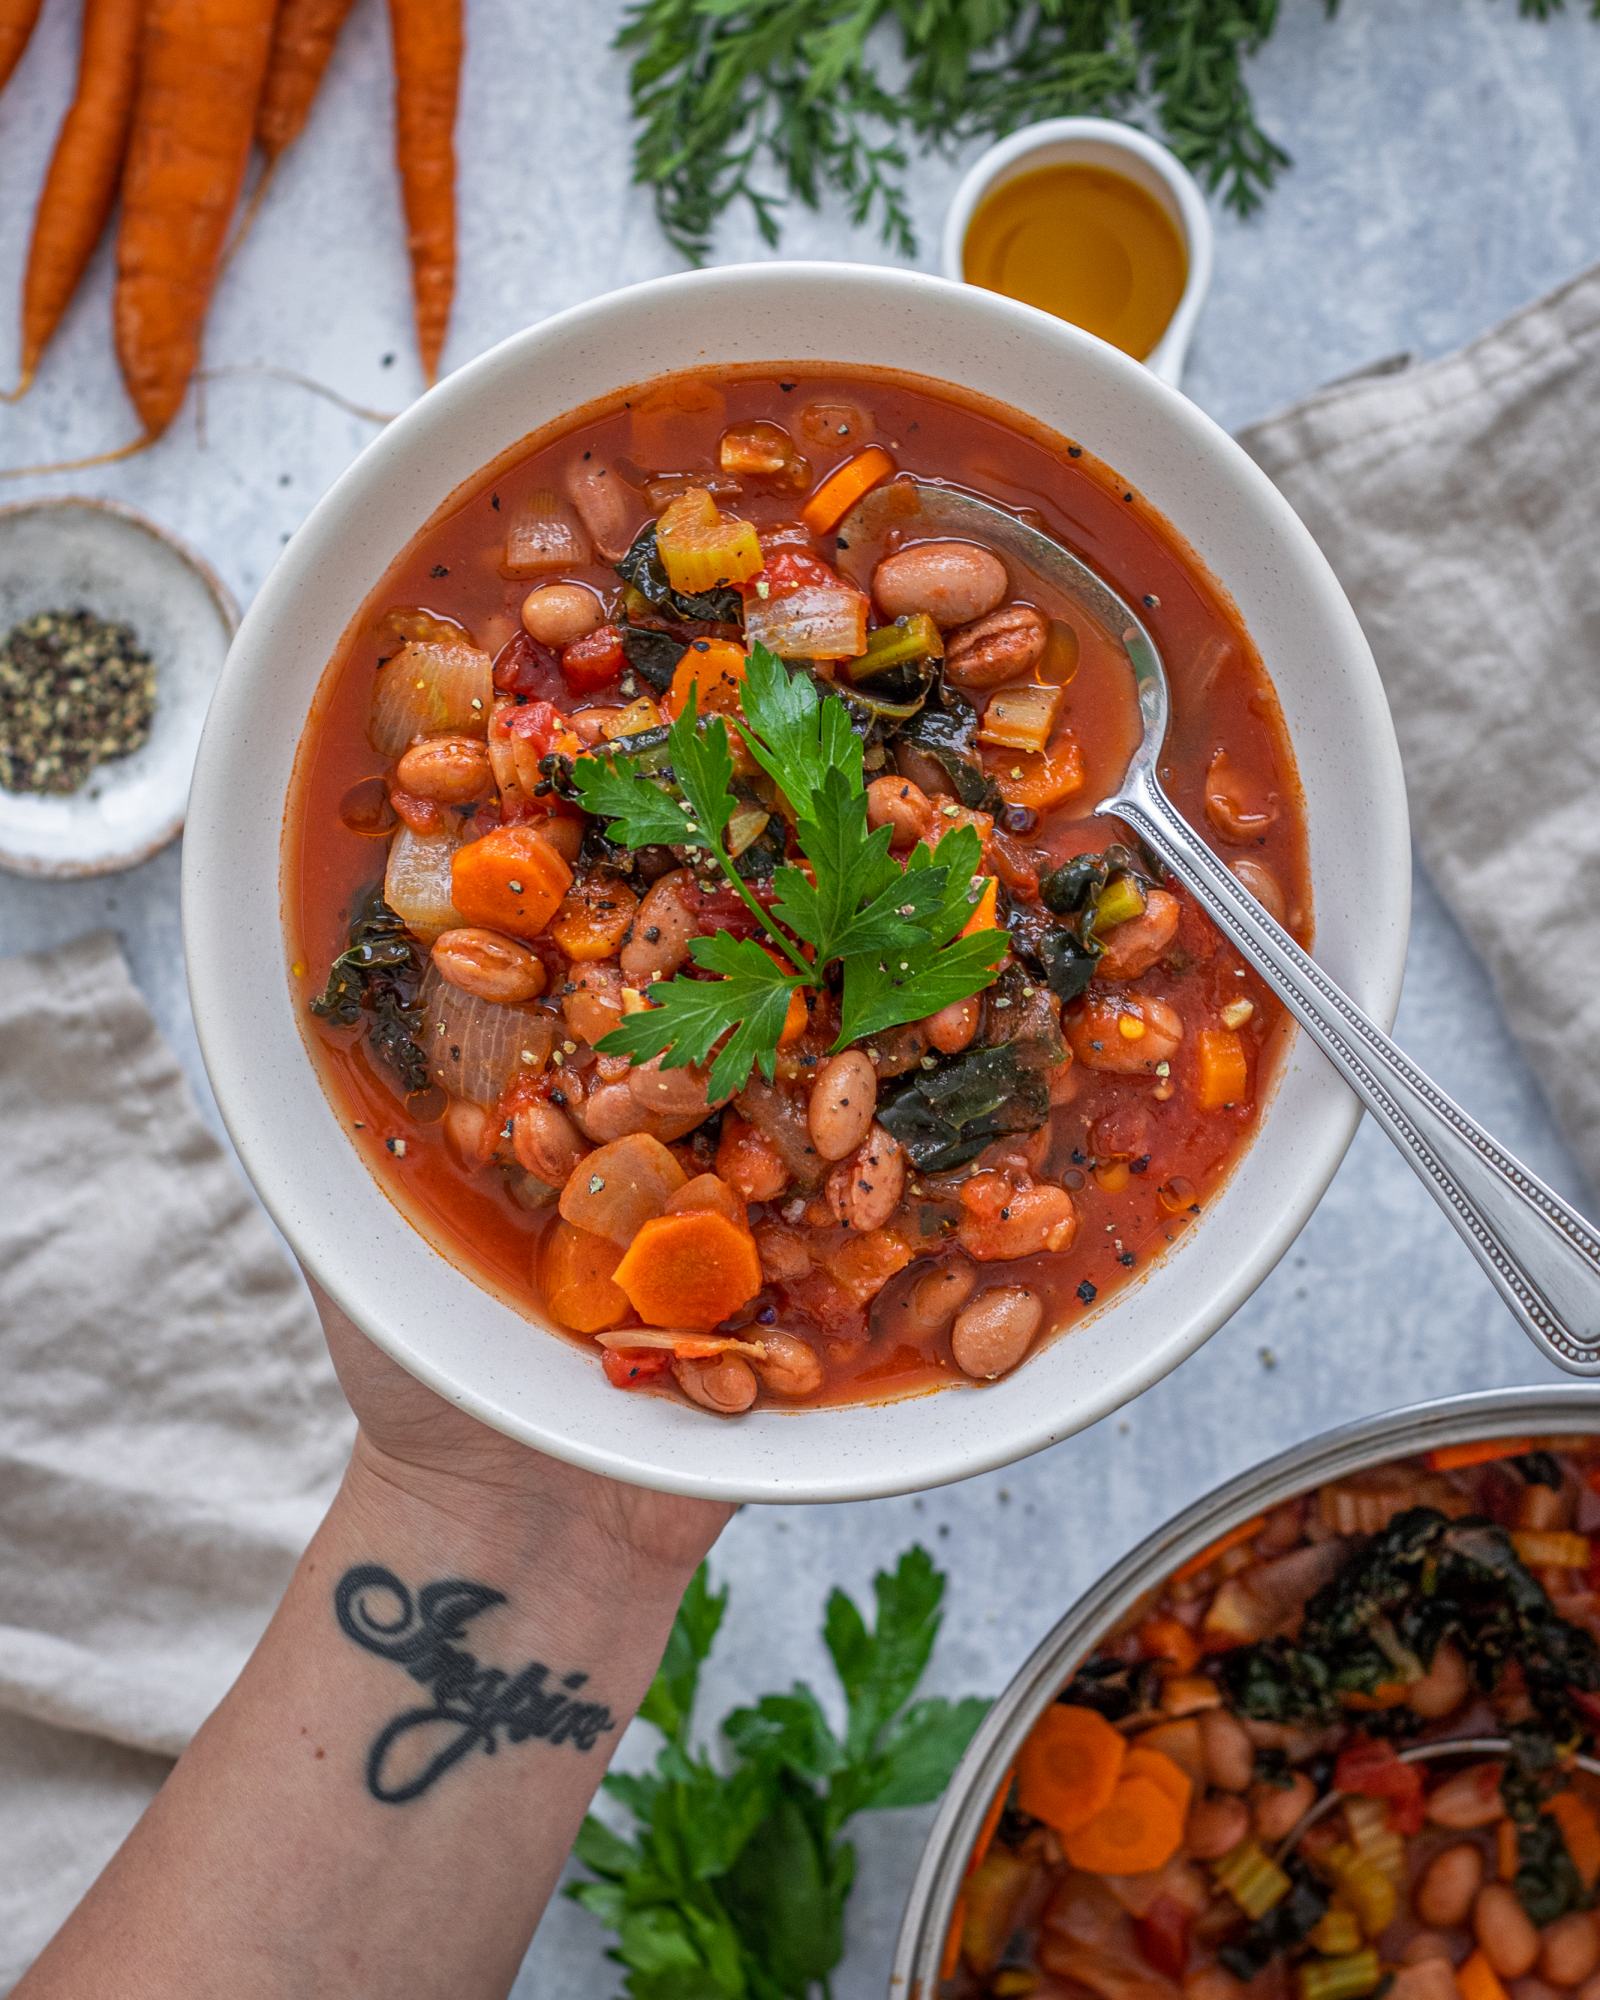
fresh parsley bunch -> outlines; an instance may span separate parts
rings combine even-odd
[[[611,836],[631,848],[660,844],[704,849],[742,898],[779,954],[777,958],[754,939],[717,934],[694,939],[690,954],[704,977],[679,976],[650,986],[651,1008],[628,1017],[596,1046],[641,1062],[661,1055],[664,1068],[703,1063],[721,1041],[708,1081],[714,1099],[742,1088],[756,1063],[770,1080],[792,994],[838,968],[840,1025],[834,1048],[933,1013],[989,986],[1007,950],[1006,933],[991,928],[960,936],[973,911],[982,852],[972,827],[953,828],[932,850],[920,843],[903,866],[890,856],[891,828],[868,830],[862,746],[845,705],[756,643],[741,690],[740,736],[791,808],[797,844],[808,866],[784,865],[773,874],[771,908],[760,902],[734,866],[725,835],[738,803],[732,792],[733,764],[726,723],[719,715],[700,720],[694,693],[668,735],[670,784],[626,756],[584,757],[574,765],[573,780],[585,809],[611,822]]]
[[[713,1591],[702,1567],[685,1597],[657,1676],[639,1711],[665,1738],[651,1774],[609,1774],[604,1787],[633,1817],[631,1839],[590,1815],[574,1850],[594,1878],[573,1884],[568,1893],[618,1935],[611,1956],[626,1969],[625,1990],[635,2000],[804,2000],[827,1982],[843,1951],[843,1912],[855,1876],[856,1856],[842,1829],[861,1810],[926,1804],[939,1796],[988,1707],[984,1700],[912,1699],[937,1637],[945,1577],[917,1545],[874,1580],[876,1618],[870,1628],[852,1598],[836,1589],[827,1601],[823,1637],[844,1693],[846,1725],[838,1735],[812,1690],[802,1683],[729,1713],[720,1727],[728,1755],[720,1764],[691,1747],[691,1718],[700,1672],[725,1613],[727,1591]]]

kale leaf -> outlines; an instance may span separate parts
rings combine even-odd
[[[970,1049],[944,1060],[931,1070],[915,1072],[893,1088],[880,1106],[879,1119],[919,1170],[936,1173],[967,1164],[997,1136],[1036,1130],[1049,1116],[1049,1087],[1042,1066],[1029,1058],[1029,1044]]]
[[[426,968],[421,946],[384,899],[381,882],[359,903],[349,929],[347,948],[332,962],[324,992],[310,1001],[311,1012],[336,1026],[351,1027],[367,1015],[367,1038],[377,1058],[395,1074],[407,1094],[427,1089],[430,1082],[429,1066],[421,1041],[423,1022],[418,996]]]
[[[701,593],[677,592],[671,585],[657,547],[656,524],[652,521],[642,529],[632,545],[615,566],[619,576],[651,605],[668,616],[690,622],[730,625],[741,622],[743,600],[736,589],[721,586]]]
[[[624,619],[620,624],[622,647],[630,670],[659,694],[668,691],[690,637],[651,626],[634,624]]]
[[[1288,1894],[1238,1938],[1220,1947],[1218,1957],[1227,1970],[1243,1981],[1252,1981],[1274,1958],[1301,1942],[1324,1916],[1331,1900],[1328,1890],[1297,1857],[1287,1864],[1292,1886]]]
[[[949,779],[961,803],[970,809],[999,814],[1005,803],[994,781],[985,773],[979,756],[978,737],[979,721],[976,708],[941,683],[920,708],[894,732],[898,740],[908,742],[935,760]]]

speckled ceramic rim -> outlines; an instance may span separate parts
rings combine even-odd
[[[518,439],[567,410],[656,372],[722,363],[831,363],[897,368],[967,385],[1082,440],[1148,496],[1232,589],[1274,673],[1296,743],[1307,797],[1319,944],[1331,972],[1385,1024],[1398,1000],[1409,910],[1410,853],[1398,750],[1372,657],[1330,570],[1295,515],[1246,455],[1190,403],[1118,352],[1029,307],[933,277],[861,266],[770,263],[687,274],[615,293],[511,338],[440,385],[367,447],[288,545],[241,627],[212,707],[194,778],[183,880],[189,978],[198,1033],[219,1104],[247,1169],[286,1237],[335,1299],[397,1360],[451,1401],[522,1441],[598,1472],[668,1490],[733,1500],[822,1501],[911,1492],[1007,1464],[1095,1422],[1168,1372],[1223,1322],[1271,1270],[1315,1207],[1357,1127],[1356,1101],[1299,1040],[1252,1147],[1178,1250],[999,1383],[875,1404],[791,1411],[765,1407],[723,1423],[677,1399],[614,1392],[591,1350],[547,1335],[441,1255],[407,1223],[344,1133],[300,1037],[280,911],[282,809],[308,704],[344,629],[382,573],[449,494]]]
[[[121,503],[93,496],[66,495],[0,507],[0,520],[60,510],[89,510],[111,516],[166,548],[195,573],[215,605],[226,633],[234,635],[240,622],[238,608],[229,590],[209,564],[185,543],[141,513]],[[149,860],[177,837],[184,827],[184,800],[181,795],[170,818],[136,847],[85,863],[51,862],[32,855],[17,855],[0,846],[0,866],[15,874],[34,879],[85,879],[124,872]]]
[[[942,1954],[965,1865],[990,1804],[1034,1722],[1101,1639],[1136,1603],[1182,1563],[1242,1521],[1327,1481],[1449,1444],[1528,1435],[1592,1434],[1600,1430],[1600,1399],[1591,1388],[1571,1386],[1486,1391],[1414,1405],[1351,1423],[1294,1447],[1216,1488],[1141,1542],[1088,1591],[1042,1640],[995,1702],[956,1770],[923,1849],[898,1938],[888,1988],[893,2000],[936,2000]]]
[[[1184,239],[1188,270],[1183,292],[1163,335],[1142,364],[1166,382],[1176,387],[1211,280],[1214,238],[1209,212],[1195,178],[1170,149],[1141,130],[1118,121],[1083,116],[1040,121],[1008,134],[979,156],[957,187],[947,214],[942,243],[942,267],[946,278],[965,281],[965,242],[977,206],[997,186],[1037,168],[1068,162],[1111,168],[1136,180],[1162,202]]]

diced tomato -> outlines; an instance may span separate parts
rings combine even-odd
[[[1423,1776],[1419,1767],[1403,1761],[1390,1743],[1358,1738],[1342,1751],[1335,1766],[1334,1787],[1339,1791],[1387,1801],[1393,1831],[1408,1837],[1420,1832],[1425,1822]]]
[[[569,688],[575,693],[593,693],[617,680],[627,664],[620,628],[612,624],[606,624],[563,647],[560,657],[560,671]]]
[[[675,885],[678,897],[694,917],[703,935],[721,931],[738,939],[755,935],[760,927],[745,902],[731,885],[724,883],[710,889],[702,888],[693,878]],[[751,884],[752,890],[758,901],[764,901],[772,894],[766,884]]]
[[[1568,1687],[1568,1695],[1573,1704],[1585,1717],[1593,1729],[1600,1729],[1600,1693],[1593,1693],[1574,1687]]]
[[[1192,1917],[1188,1909],[1173,1896],[1164,1893],[1157,1896],[1147,1913],[1135,1923],[1136,1940],[1141,1953],[1154,1970],[1171,1980],[1181,1980],[1187,1968]]]
[[[548,698],[560,692],[562,684],[559,660],[555,652],[532,639],[525,631],[519,630],[496,655],[492,668],[492,682],[497,692],[525,697]]]
[[[745,586],[748,593],[770,599],[784,597],[803,587],[820,584],[836,588],[844,581],[829,564],[805,550],[784,547],[771,553],[760,573]]]
[[[440,804],[432,800],[403,790],[393,786],[389,793],[389,801],[398,817],[412,833],[423,836],[440,832],[445,824]]]
[[[531,700],[518,707],[504,709],[493,725],[500,734],[520,738],[529,742],[540,756],[548,755],[566,728],[564,716],[551,702],[540,700]]]
[[[622,1349],[604,1348],[602,1352],[602,1366],[608,1381],[619,1389],[635,1388],[658,1379],[669,1371],[672,1361],[670,1352],[657,1349]]]

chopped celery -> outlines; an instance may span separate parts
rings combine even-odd
[[[1097,935],[1143,915],[1146,905],[1145,895],[1139,883],[1132,875],[1122,874],[1113,878],[1100,893],[1095,902],[1094,928]]]
[[[1395,1879],[1378,1860],[1346,1843],[1338,1843],[1326,1852],[1321,1863],[1347,1901],[1355,1910],[1368,1937],[1375,1938],[1393,1921],[1398,1909],[1398,1891]]]
[[[1043,752],[1050,739],[1063,699],[1061,687],[1028,684],[999,689],[989,700],[978,733],[980,741],[1001,747],[1034,752]]]
[[[1329,1908],[1310,1933],[1310,1941],[1318,1952],[1331,1957],[1338,1957],[1358,1952],[1363,1942],[1360,1922],[1352,1909],[1336,1904]]]
[[[920,659],[942,657],[943,645],[937,626],[927,612],[918,612],[876,629],[868,636],[865,652],[849,664],[846,671],[852,681],[858,683],[888,670]]]
[[[1299,1968],[1298,1985],[1300,2000],[1361,2000],[1376,1989],[1383,1977],[1382,1968],[1375,1948],[1369,1946],[1364,1949],[1341,1957],[1308,1962]]]
[[[1248,1916],[1259,1919],[1279,1903],[1292,1887],[1291,1878],[1264,1851],[1254,1839],[1246,1839],[1215,1863],[1213,1870],[1216,1881]]]

